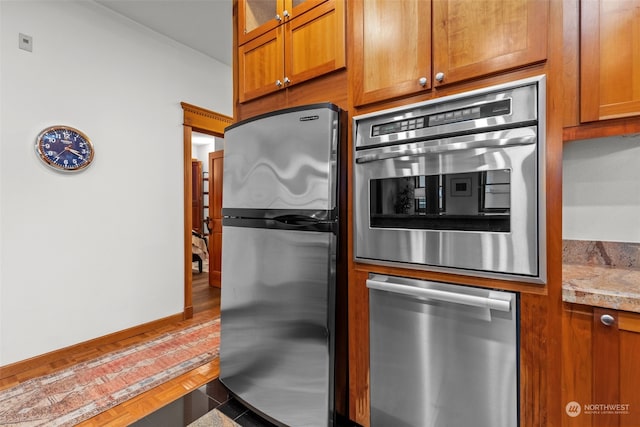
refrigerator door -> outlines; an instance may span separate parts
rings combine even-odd
[[[289,426],[330,426],[333,409],[333,363],[332,320],[335,280],[334,264],[336,237],[334,233],[230,226],[224,226],[223,234],[221,317],[220,380],[235,395],[246,404],[276,422]]]
[[[331,104],[315,104],[308,106],[278,111],[234,124],[225,130],[225,143],[223,205],[224,210],[244,209],[315,210],[332,210],[336,205],[336,164],[339,133],[339,109]]]

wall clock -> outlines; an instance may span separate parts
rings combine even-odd
[[[57,125],[46,128],[42,131],[37,138],[36,145],[36,150],[41,160],[46,164],[56,170],[68,172],[73,172],[81,170],[90,165],[93,160],[94,155],[94,151],[92,143],[84,133],[72,127],[61,125]]]

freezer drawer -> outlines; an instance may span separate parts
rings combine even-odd
[[[328,426],[333,409],[333,350],[332,331],[334,279],[335,235],[331,233],[225,226],[223,232],[220,368],[220,379],[234,394],[247,404],[272,419],[289,426]]]
[[[370,359],[371,427],[458,427],[463,426],[486,427],[518,427],[518,343],[517,332],[518,316],[517,297],[515,293],[378,275],[371,275],[367,282],[370,300]]]

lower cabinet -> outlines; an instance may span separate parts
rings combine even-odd
[[[640,395],[638,388],[640,381],[640,314],[566,303],[563,315],[563,347],[562,356],[563,386],[562,391],[564,412],[562,426],[591,427],[623,427],[640,426]]]

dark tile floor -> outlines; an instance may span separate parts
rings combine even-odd
[[[132,427],[183,427],[188,425],[213,409],[217,409],[243,427],[275,427],[273,424],[261,418],[246,408],[238,401],[229,395],[225,387],[217,379],[209,383],[158,410],[133,424]]]
[[[133,424],[132,427],[182,427],[187,426],[211,410],[217,409],[243,427],[277,427],[258,416],[229,394],[226,388],[217,379],[171,403]],[[361,427],[349,421],[340,421],[337,427]]]

